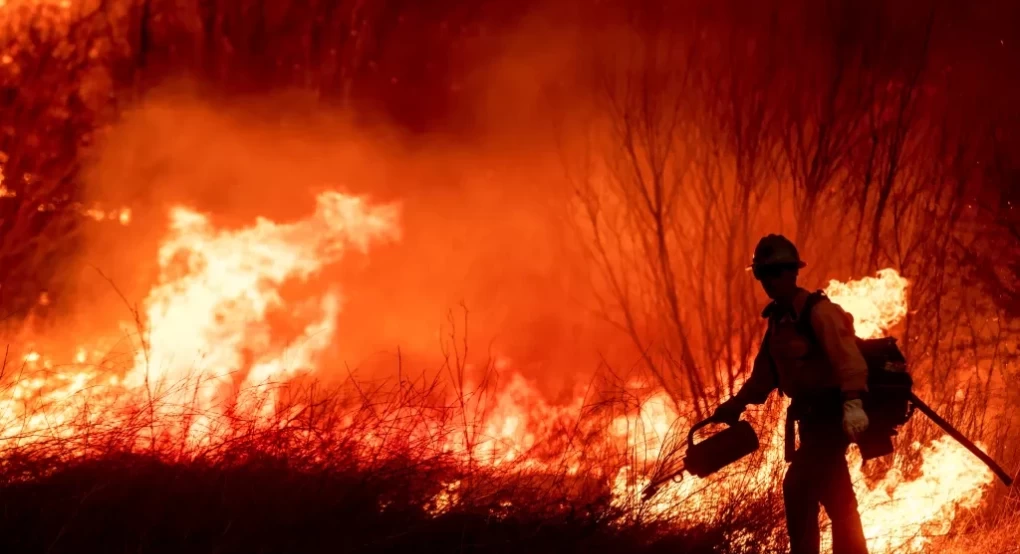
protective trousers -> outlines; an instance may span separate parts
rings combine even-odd
[[[816,422],[800,421],[800,446],[794,454],[783,483],[784,501],[792,554],[820,554],[819,505],[823,506],[832,524],[833,554],[867,554],[867,548],[845,454],[849,444],[838,421]]]

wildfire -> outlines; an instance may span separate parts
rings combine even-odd
[[[907,305],[906,296],[907,280],[891,269],[883,269],[877,272],[877,277],[865,277],[859,280],[843,283],[832,279],[825,290],[826,296],[853,315],[856,335],[864,339],[882,336],[904,318],[907,313]]]
[[[161,279],[145,300],[146,348],[141,349],[123,383],[132,390],[147,386],[155,388],[155,395],[166,400],[163,409],[183,405],[203,415],[192,429],[202,439],[207,415],[222,410],[232,384],[245,391],[244,401],[260,403],[263,409],[272,410],[273,401],[266,402],[270,384],[284,382],[300,371],[314,369],[315,357],[332,339],[342,298],[336,287],[288,308],[308,316],[309,321],[297,336],[278,343],[266,318],[269,311],[284,307],[278,288],[290,278],[306,279],[326,265],[338,261],[350,245],[365,251],[371,241],[397,238],[394,207],[369,208],[359,199],[336,193],[320,194],[314,216],[292,224],[279,224],[260,218],[253,227],[234,231],[214,230],[206,216],[180,207],[171,212],[171,232],[158,251]]]
[[[142,411],[148,416],[127,448],[151,448],[174,455],[228,439],[232,428],[226,423],[240,417],[255,428],[287,424],[287,417],[280,418],[278,385],[319,369],[320,356],[338,332],[337,319],[343,307],[343,291],[328,285],[300,300],[286,299],[281,291],[286,283],[314,279],[327,265],[339,262],[351,248],[365,252],[373,245],[400,238],[396,206],[373,206],[360,198],[329,191],[319,196],[313,215],[288,224],[262,218],[244,229],[217,229],[206,215],[179,206],[171,211],[169,231],[158,251],[159,279],[143,301],[138,321],[126,325],[139,345],[129,368],[111,368],[98,345],[75,345],[72,364],[58,364],[34,347],[22,354],[22,373],[0,396],[0,453],[58,438],[66,456],[89,454],[89,439],[81,430],[134,425]],[[613,494],[613,502],[633,517],[661,518],[676,523],[712,521],[726,502],[750,491],[772,490],[784,467],[780,433],[762,432],[764,445],[759,454],[716,474],[710,486],[692,477],[666,485],[650,502],[642,502],[641,492],[655,463],[669,454],[671,429],[688,429],[691,423],[662,392],[649,395],[634,410],[600,421],[585,418],[586,396],[580,391],[570,403],[551,406],[527,380],[512,373],[494,392],[466,385],[459,390],[457,432],[451,432],[448,413],[387,401],[382,392],[372,408],[372,425],[349,447],[375,457],[396,439],[450,455],[461,462],[486,467],[602,479]],[[868,538],[875,553],[900,548],[921,551],[931,537],[947,531],[957,509],[977,507],[992,476],[956,444],[944,438],[932,444],[909,446],[924,460],[917,478],[907,480],[897,467],[870,487],[854,463],[854,474]],[[859,336],[880,336],[906,314],[906,281],[893,270],[882,270],[877,277],[842,283],[832,281],[825,292],[854,315]],[[462,481],[447,482],[428,508],[433,514],[450,510],[460,500]],[[282,332],[272,324],[271,314],[283,311],[302,322],[294,332]],[[597,463],[589,461],[595,447],[620,454]],[[354,428],[361,414],[347,414],[333,425]],[[563,429],[592,431],[584,441],[573,440]],[[104,212],[104,218],[130,221],[130,212]],[[500,366],[512,366],[512,360],[499,360]],[[306,405],[287,408],[303,413]]]

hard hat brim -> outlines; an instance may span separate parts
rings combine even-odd
[[[789,261],[790,262],[777,261],[758,263],[753,263],[745,267],[745,271],[752,271],[756,267],[780,266],[795,265],[799,268],[804,268],[808,264],[801,260],[795,261],[797,262]]]

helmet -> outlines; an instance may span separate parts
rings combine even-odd
[[[758,268],[770,266],[794,266],[798,268],[806,267],[806,263],[801,260],[794,244],[784,236],[770,233],[759,241],[754,251],[752,262],[746,269],[751,270]]]

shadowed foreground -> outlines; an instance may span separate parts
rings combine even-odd
[[[435,489],[438,475],[406,471],[397,464],[382,472],[292,470],[279,460],[250,461],[234,465],[172,464],[132,455],[72,465],[44,477],[4,485],[0,491],[0,548],[6,552],[365,552],[725,552],[722,528],[663,533],[644,527],[610,525],[611,507],[597,499],[590,505],[551,510],[552,506],[523,505],[522,509],[500,506],[508,494],[527,498],[528,487],[520,483],[494,490],[488,499],[477,498],[432,517],[420,501]]]

